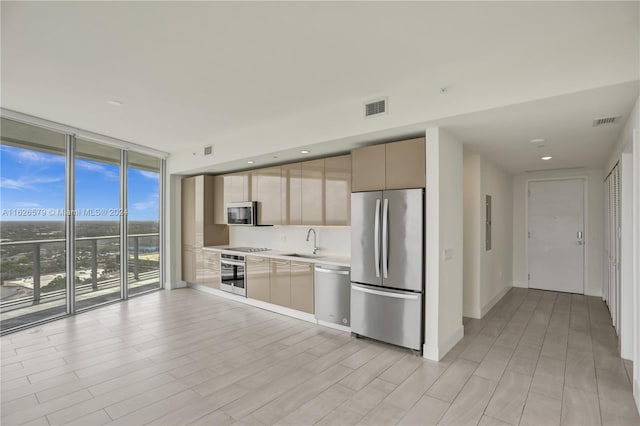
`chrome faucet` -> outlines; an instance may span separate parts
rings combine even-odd
[[[313,253],[314,255],[318,253],[317,252],[319,248],[317,247],[316,238],[317,237],[315,229],[311,228],[308,231],[306,238],[307,243],[308,242],[310,237],[311,232],[313,231],[314,238],[313,245]]]

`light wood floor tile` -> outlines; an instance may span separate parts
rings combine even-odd
[[[311,425],[316,423],[326,416],[354,395],[354,391],[339,384],[335,384],[314,398],[313,398],[276,423],[286,425]]]
[[[507,370],[508,370],[525,375],[533,376],[536,368],[537,362],[541,347],[522,344],[518,344],[507,366]]]
[[[502,421],[498,419],[493,418],[489,416],[483,415],[478,424],[480,426],[510,426],[510,424]],[[542,425],[537,425],[540,426],[544,426]]]
[[[112,420],[104,410],[99,410],[76,419],[66,424],[70,426],[104,425],[112,421]]]
[[[341,384],[356,391],[361,389],[390,367],[402,357],[403,353],[399,351],[383,351],[383,352],[349,374],[340,381]]]
[[[356,424],[361,425],[369,425],[374,426],[396,424],[405,414],[405,410],[401,409],[394,405],[382,402],[377,406]]]
[[[379,375],[379,378],[385,381],[398,385],[404,381],[418,368],[424,363],[424,359],[413,354],[406,354],[395,362],[394,364]]]
[[[188,289],[153,293],[15,333],[0,337],[1,423],[6,424],[155,425],[270,425],[437,424],[534,424],[596,424],[615,425],[640,424],[631,391],[630,365],[620,360],[617,337],[604,302],[595,297],[513,288],[481,320],[465,318],[465,335],[440,362],[431,362],[395,347],[259,309]]]
[[[437,425],[439,421],[450,406],[450,404],[440,400],[424,395],[406,414],[397,425],[409,426],[418,425],[423,425],[428,426],[433,425]]]
[[[219,410],[211,413],[198,419],[193,422],[189,423],[189,425],[206,425],[227,426],[232,424],[236,422],[233,418],[229,416],[221,410]],[[164,423],[152,423],[150,424],[167,425]]]
[[[519,424],[522,426],[538,426],[543,425],[547,426],[560,425],[561,415],[562,401],[557,399],[551,398],[531,392],[528,396],[521,419]]]
[[[594,393],[583,390],[565,386],[563,394],[562,408],[561,425],[584,426],[601,424],[601,420],[598,397],[597,393]]]
[[[530,389],[530,392],[534,392],[538,394],[543,395],[560,400],[562,399],[562,393],[564,385],[564,375],[565,361],[558,359],[544,356],[540,356],[538,362],[533,378]]]
[[[474,425],[479,422],[496,387],[497,383],[492,381],[475,376],[472,376],[465,385],[460,394],[451,405],[439,422],[443,425]]]
[[[259,409],[251,413],[262,420],[266,420],[270,424],[275,423],[294,411],[301,406],[338,382],[353,371],[349,368],[339,364],[326,370],[320,374],[312,377],[299,386],[294,387],[280,395]]]
[[[410,409],[446,370],[446,367],[434,362],[425,361],[421,367],[416,370],[386,398],[386,402],[393,404],[406,410]]]
[[[531,381],[531,377],[510,371],[506,371],[502,377],[485,411],[487,415],[514,425],[518,425],[522,412],[522,408],[526,401]]]
[[[444,372],[427,392],[427,395],[440,399],[447,402],[452,402],[478,366],[478,364],[474,362],[459,358]]]

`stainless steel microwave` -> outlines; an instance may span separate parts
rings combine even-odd
[[[234,202],[232,203],[227,203],[226,206],[227,223],[230,225],[240,225],[257,226],[257,202]]]

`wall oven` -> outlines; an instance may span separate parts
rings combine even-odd
[[[225,291],[246,297],[246,269],[245,256],[232,254],[222,253],[221,256],[221,273],[222,277],[221,282],[221,290]]]
[[[244,225],[257,226],[257,202],[235,202],[233,203],[227,203],[226,206],[227,223],[230,225]]]

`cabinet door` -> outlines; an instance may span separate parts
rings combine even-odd
[[[291,292],[290,261],[274,259],[270,259],[270,266],[271,270],[270,275],[270,298],[271,303],[286,307],[290,307],[291,303]]]
[[[302,163],[294,163],[281,166],[282,175],[281,188],[281,200],[282,206],[281,210],[282,218],[282,224],[294,225],[298,225],[302,224]]]
[[[237,202],[250,201],[250,175],[247,171],[243,173],[237,173],[226,175],[224,175],[224,196],[225,204],[231,202]]]
[[[182,250],[182,280],[186,282],[196,283],[195,260],[194,252],[192,246],[183,245]]]
[[[261,301],[270,302],[270,265],[269,258],[252,256],[246,256],[246,281],[247,297]]]
[[[386,154],[386,189],[425,188],[426,170],[425,138],[418,138],[409,140],[385,144]]]
[[[302,225],[324,225],[324,159],[302,162]]]
[[[282,195],[282,171],[280,167],[271,167],[252,171],[252,199],[259,202],[258,211],[258,223],[266,225],[277,225],[282,224],[282,203],[281,199]]]
[[[181,225],[182,244],[191,247],[195,246],[195,192],[196,188],[195,181],[195,177],[191,177],[182,179],[181,186]]]
[[[339,226],[341,225],[345,226],[350,224],[351,177],[351,155],[325,158],[325,225]]]
[[[203,250],[203,257],[204,271],[202,280],[201,284],[209,287],[219,289],[220,287],[221,275],[220,266],[220,253],[215,251],[207,250]]]
[[[301,311],[313,314],[314,312],[314,272],[313,263],[292,261],[291,264],[291,308]]]
[[[351,152],[352,166],[352,175],[351,188],[352,192],[371,191],[385,189],[385,145],[381,144],[355,149]]]
[[[224,176],[214,176],[214,224],[223,225],[227,223],[225,203],[224,192]]]

